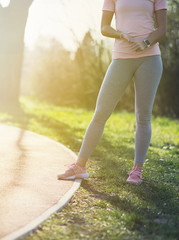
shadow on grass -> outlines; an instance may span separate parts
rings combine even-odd
[[[118,148],[114,147],[111,142],[104,138],[102,144],[104,148],[99,148],[96,152],[100,158],[97,162],[99,173],[96,173],[97,178],[82,182],[82,187],[97,199],[103,200],[111,204],[114,208],[127,213],[133,217],[128,222],[128,228],[131,230],[137,230],[141,232],[146,236],[154,233],[164,237],[163,239],[171,239],[167,237],[177,237],[177,218],[178,212],[177,194],[170,181],[170,184],[163,182],[163,176],[158,176],[158,166],[160,165],[160,161],[155,161],[151,159],[152,169],[148,168],[149,174],[146,170],[143,185],[137,186],[126,183],[127,173],[130,164],[130,160],[133,155],[133,148],[121,144]],[[139,200],[134,203],[131,198],[123,197],[123,191],[128,192],[128,196],[133,196]],[[162,162],[161,164],[164,170],[170,164],[166,162],[166,164]],[[159,154],[155,153],[155,160],[160,158]],[[119,154],[120,158],[115,157]],[[156,175],[157,181],[154,179]],[[112,155],[107,152],[113,153]]]
[[[51,135],[56,137],[57,141],[58,140],[65,145],[67,145],[77,149],[78,148],[80,147],[80,142],[79,144],[78,138],[80,138],[75,135],[76,130],[67,124],[58,120],[52,118],[45,114],[34,114],[30,113],[22,112],[19,114],[12,113],[8,112],[8,117],[2,120],[1,119],[1,123],[12,124],[18,125],[18,127],[24,130],[29,130],[31,125],[30,121],[33,120],[38,124],[44,129],[50,129],[51,133]],[[41,131],[38,132],[38,128],[37,127],[36,132],[37,134]]]

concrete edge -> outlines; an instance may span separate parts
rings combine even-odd
[[[39,225],[49,218],[52,214],[63,209],[69,202],[74,194],[79,188],[81,184],[82,180],[83,179],[76,179],[73,184],[72,186],[58,202],[47,210],[42,214],[34,220],[32,221],[28,224],[14,232],[5,236],[6,237],[1,238],[0,240],[16,240],[26,236],[36,229]],[[9,126],[11,125],[0,124],[1,125],[5,125],[3,126],[15,128],[33,134],[39,135],[57,144],[61,147],[66,151],[70,153],[73,157],[76,157],[76,154],[71,150],[62,144],[46,136],[26,130],[18,128],[19,127]]]

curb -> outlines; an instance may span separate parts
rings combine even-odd
[[[83,179],[76,179],[73,184],[72,186],[58,202],[34,220],[32,221],[28,224],[12,233],[7,235],[4,237],[0,239],[1,240],[17,240],[29,234],[33,231],[42,223],[46,220],[54,213],[63,209],[69,202],[74,194],[79,188],[81,184],[82,180]],[[46,136],[39,134],[26,130],[11,126],[2,124],[0,124],[6,126],[11,127],[34,134],[42,136],[45,138],[47,138],[57,144],[68,152],[74,157],[76,157],[76,154],[62,144]]]

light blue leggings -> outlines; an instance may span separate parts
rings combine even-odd
[[[140,58],[130,59],[116,59],[112,61],[107,71],[99,92],[96,104],[96,108],[92,119],[86,131],[82,144],[80,151],[79,150],[78,158],[88,159],[96,147],[103,133],[104,127],[107,120],[110,116],[118,103],[126,88],[134,76],[135,94],[135,103],[136,125],[135,148],[135,155],[134,162],[136,163],[143,164],[145,159],[146,154],[148,149],[151,137],[151,122],[152,110],[155,97],[162,73],[162,69],[163,71],[161,56],[157,55],[153,56],[149,56]]]

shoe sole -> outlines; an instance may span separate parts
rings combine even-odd
[[[130,183],[135,185],[139,185],[143,182],[141,181],[137,183],[132,181],[127,181],[125,182]]]
[[[89,174],[88,173],[84,173],[76,176],[75,175],[64,178],[58,178],[58,180],[67,180],[80,179],[84,179],[89,177]]]

